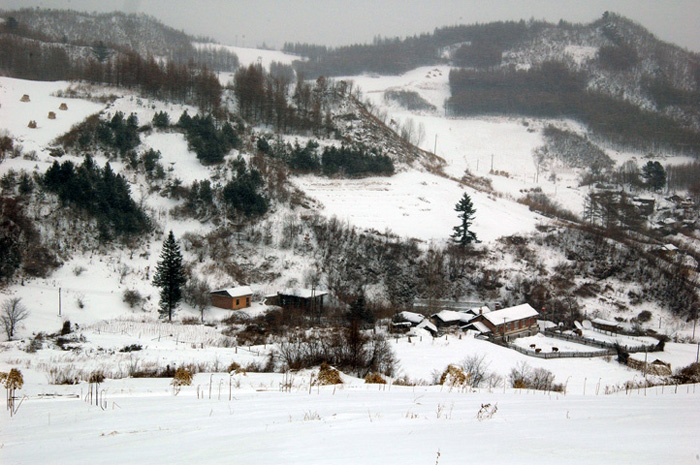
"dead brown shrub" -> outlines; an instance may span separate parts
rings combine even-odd
[[[374,372],[369,374],[364,379],[366,384],[386,384],[387,382],[382,376],[381,374]]]
[[[468,380],[467,376],[462,369],[454,365],[449,365],[445,370],[441,376],[440,381],[440,385],[446,385],[452,387],[458,387],[467,385]]]

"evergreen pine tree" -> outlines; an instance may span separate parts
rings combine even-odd
[[[468,194],[466,192],[454,208],[457,213],[461,223],[453,228],[454,232],[451,237],[462,247],[465,247],[472,243],[478,242],[476,234],[469,229],[473,222],[474,216],[476,211]]]
[[[649,161],[642,169],[642,175],[645,180],[648,187],[655,191],[661,190],[666,184],[666,172],[662,165],[657,161]]]
[[[162,317],[167,316],[169,321],[172,321],[172,315],[182,297],[182,288],[186,281],[182,264],[183,259],[178,245],[175,240],[174,234],[171,230],[163,245],[163,247],[154,278],[154,285],[161,288],[160,297],[160,313]]]

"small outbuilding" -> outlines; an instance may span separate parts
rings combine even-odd
[[[605,320],[598,318],[591,320],[592,326],[596,329],[607,332],[614,333],[618,333],[621,328],[619,322]]]
[[[324,298],[329,292],[312,289],[294,288],[284,290],[277,293],[276,300],[276,304],[283,308],[290,309],[299,309],[312,312],[323,312]]]
[[[210,293],[211,301],[212,306],[225,309],[234,310],[251,307],[252,289],[248,286],[239,286],[234,288],[215,290]]]

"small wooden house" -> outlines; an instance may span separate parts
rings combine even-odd
[[[215,290],[210,293],[211,301],[212,306],[225,309],[235,310],[250,307],[251,305],[252,289],[248,286],[239,286],[234,288]]]

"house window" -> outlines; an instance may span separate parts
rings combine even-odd
[[[236,306],[240,305],[239,304],[239,299],[236,299]]]
[[[250,297],[246,297],[246,306],[250,306]]]

